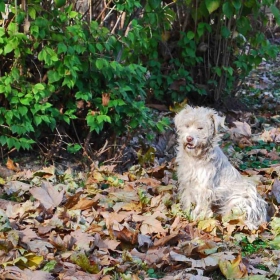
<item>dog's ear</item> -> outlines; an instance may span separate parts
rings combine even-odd
[[[182,124],[185,117],[193,108],[190,106],[188,105],[177,114],[176,115],[174,119],[174,122],[177,129],[178,129],[181,124]]]
[[[214,134],[217,134],[219,132],[219,128],[221,127],[225,128],[225,123],[224,125],[225,117],[221,117],[216,113],[214,113],[210,115],[213,121],[214,125]]]

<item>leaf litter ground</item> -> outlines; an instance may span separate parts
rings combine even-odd
[[[92,164],[89,172],[74,172],[70,168],[61,173],[54,165],[35,171],[17,167],[12,160],[8,160],[7,169],[15,171],[5,180],[1,178],[2,190],[0,225],[1,279],[103,279],[126,279],[278,279],[280,275],[280,220],[279,216],[280,188],[279,174],[280,174],[279,150],[280,131],[279,127],[280,117],[277,113],[280,107],[280,101],[276,76],[278,61],[272,66],[264,62],[247,80],[244,88],[239,91],[239,98],[255,109],[250,111],[227,108],[226,115],[230,128],[226,132],[221,146],[234,165],[240,169],[244,176],[248,176],[257,183],[259,192],[268,202],[271,221],[263,225],[257,231],[249,231],[239,218],[235,216],[223,218],[217,217],[197,222],[190,222],[178,203],[176,193],[176,174],[173,160],[159,160],[155,151],[174,146],[174,132],[162,135],[158,142],[146,152],[138,151],[139,165],[133,165],[127,172],[117,173],[114,165],[102,165]]]

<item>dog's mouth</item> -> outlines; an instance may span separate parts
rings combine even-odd
[[[185,143],[184,146],[185,150],[186,148],[189,149],[195,149],[195,145],[192,143]]]

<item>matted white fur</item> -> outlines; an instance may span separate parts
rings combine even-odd
[[[178,176],[180,200],[184,209],[190,211],[192,219],[204,219],[212,216],[212,212],[211,207],[214,205],[218,207],[220,214],[227,216],[233,211],[237,211],[244,214],[246,224],[251,229],[255,228],[266,220],[266,203],[257,193],[256,186],[245,178],[241,176],[237,170],[232,166],[218,145],[219,137],[218,130],[224,123],[224,118],[218,117],[217,112],[212,109],[201,107],[195,108],[188,106],[175,116],[175,124],[178,134],[178,151],[176,161],[178,165],[177,172]]]

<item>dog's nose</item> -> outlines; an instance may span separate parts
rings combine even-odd
[[[194,138],[190,136],[187,136],[186,138],[187,142],[190,142],[188,143],[192,142]]]

